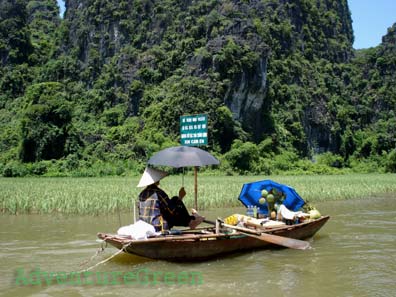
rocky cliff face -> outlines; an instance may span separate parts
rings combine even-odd
[[[183,69],[184,74],[213,79],[213,72],[217,73],[216,80],[223,85],[219,95],[232,112],[234,119],[242,123],[243,128],[250,133],[257,142],[266,134],[275,129],[270,125],[274,111],[271,106],[284,99],[267,96],[268,88],[268,71],[277,74],[267,65],[273,60],[295,59],[295,53],[301,54],[306,60],[324,59],[332,63],[349,61],[352,55],[353,36],[350,15],[346,1],[322,0],[318,1],[256,0],[247,2],[239,1],[175,1],[126,0],[118,2],[83,0],[85,1],[67,0],[65,18],[68,25],[68,52],[74,52],[82,63],[83,72],[88,72],[86,79],[90,81],[98,78],[104,65],[116,58],[118,71],[122,77],[119,83],[125,91],[134,80],[148,84],[154,82],[158,84],[170,77],[177,70]],[[309,142],[314,143],[326,132],[314,133],[315,125],[305,114],[300,121],[305,128],[304,134],[314,138]],[[137,113],[144,90],[130,95],[131,110]],[[282,73],[286,83],[294,82],[303,87],[303,82],[292,73],[288,76]],[[307,108],[307,114],[318,114]],[[288,108],[285,104],[280,102],[281,108]],[[325,136],[331,143],[330,135]]]
[[[75,52],[77,57],[82,63],[83,72],[89,70],[89,80],[96,79],[100,74],[102,67],[112,59],[117,58],[117,71],[122,74],[121,84],[125,91],[134,80],[148,84],[154,82],[159,83],[174,74],[177,69],[183,69],[184,74],[203,78],[208,77],[208,72],[217,71],[219,80],[224,82],[225,87],[221,94],[223,101],[231,110],[235,119],[241,122],[246,129],[259,136],[262,131],[261,112],[265,98],[267,63],[269,50],[251,20],[252,16],[264,8],[260,1],[251,1],[250,5],[236,1],[131,1],[111,2],[83,1],[67,0],[65,19],[68,25],[68,52]],[[131,97],[132,109],[136,111],[136,102],[141,101],[134,93]],[[244,55],[251,55],[250,60],[243,66],[239,60]],[[154,79],[146,70],[161,72]],[[169,54],[173,57],[166,62],[166,69],[160,67]]]
[[[350,92],[351,104],[355,106],[355,112],[351,117],[362,128],[363,132],[359,132],[358,136],[362,139],[360,144],[354,141],[355,147],[360,147],[357,150],[360,157],[365,157],[377,154],[383,154],[396,146],[396,87],[395,83],[396,75],[396,23],[388,29],[387,34],[382,38],[382,42],[378,47],[357,51],[356,58],[352,61],[355,68],[355,77],[351,83],[352,87]]]
[[[88,90],[88,95],[81,96],[90,110],[97,115],[107,112],[111,114],[116,111],[123,117],[144,115],[142,127],[150,121],[145,113],[151,114],[154,105],[159,107],[155,112],[164,116],[166,122],[150,123],[160,129],[164,125],[168,134],[178,134],[177,127],[169,122],[177,122],[177,118],[181,113],[209,112],[216,118],[216,109],[224,105],[231,111],[236,130],[239,123],[250,139],[258,142],[267,137],[277,133],[280,143],[292,143],[296,149],[306,154],[312,149],[337,151],[341,145],[341,134],[347,124],[334,127],[333,122],[339,115],[333,107],[340,103],[334,98],[344,98],[344,87],[348,82],[341,65],[350,61],[353,55],[352,43],[353,37],[350,14],[346,0],[253,0],[249,1],[229,0],[220,1],[214,0],[123,0],[119,1],[65,0],[66,12],[57,37],[61,59],[58,65],[48,64],[48,70],[43,76],[53,80],[74,81],[84,84]],[[21,17],[33,27],[43,22],[35,22],[34,16],[44,11],[48,17],[48,28],[56,28],[60,22],[54,17],[53,0],[51,5],[38,1],[30,1]],[[50,56],[54,51],[46,51],[46,44],[52,39],[41,33],[33,37],[43,57]],[[176,88],[176,81],[187,81],[186,86],[193,86],[197,83],[203,86],[199,91]],[[3,61],[9,57],[3,49],[1,55]],[[60,63],[64,73],[59,75]],[[234,130],[233,137],[239,134]],[[174,101],[166,96],[175,97]]]
[[[43,125],[23,126],[33,130],[45,126],[56,136],[57,130],[46,115],[38,116],[44,109],[28,106],[29,99],[39,97],[34,90],[43,90],[42,96],[51,99],[44,94],[54,86],[63,100],[57,102],[68,107],[70,118],[64,144],[68,146],[58,158],[65,158],[68,154],[94,155],[101,159],[134,159],[145,158],[158,149],[178,142],[179,116],[183,114],[208,113],[211,127],[210,148],[222,153],[238,153],[232,143],[237,146],[244,143],[265,159],[284,152],[310,157],[312,153],[330,151],[340,154],[345,160],[375,156],[384,157],[395,145],[396,118],[395,77],[396,73],[395,24],[390,28],[381,45],[375,48],[358,51],[352,49],[353,37],[350,14],[346,0],[138,0],[105,1],[87,0],[67,0],[65,18],[59,19],[56,1],[0,0],[0,161],[21,158],[19,149],[29,134],[16,129],[31,113]],[[43,154],[23,160],[35,161],[52,156]],[[42,137],[33,133],[35,141],[42,142]],[[246,142],[254,141],[258,146]]]

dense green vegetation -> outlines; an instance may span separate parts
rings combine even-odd
[[[357,51],[352,49],[353,35],[350,14],[346,0],[255,0],[247,1],[217,0],[183,1],[177,0],[67,1],[66,15],[62,20],[55,0],[30,1],[26,0],[0,1],[0,175],[11,177],[33,175],[60,176],[95,176],[137,174],[141,172],[149,156],[161,149],[179,143],[179,117],[184,114],[209,113],[209,149],[221,159],[221,171],[230,174],[251,174],[310,173],[327,174],[345,172],[396,172],[396,83],[396,25],[390,28],[379,47]]]
[[[0,178],[0,212],[13,214],[32,213],[100,214],[112,213],[120,211],[129,212],[133,211],[133,202],[137,199],[140,189],[136,188],[139,178],[112,177],[96,178],[42,178],[32,177],[23,179],[13,178]],[[395,174],[352,174],[350,175],[280,176],[270,177],[279,182],[287,184],[295,188],[302,197],[312,203],[323,201],[347,199],[361,199],[387,195],[393,198],[396,191]],[[221,207],[241,207],[242,205],[238,199],[243,183],[251,182],[269,178],[264,176],[235,176],[229,177],[200,175],[198,181],[198,203],[199,209],[211,209]],[[161,182],[161,187],[170,195],[175,195],[181,186],[182,180],[181,176],[169,176]],[[189,209],[194,206],[194,179],[191,174],[184,177],[184,185],[188,194],[183,200]]]

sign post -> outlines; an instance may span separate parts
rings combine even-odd
[[[197,115],[189,115],[180,117],[180,133],[181,137],[180,139],[181,145],[189,146],[193,146],[208,145],[208,118],[207,114],[199,114]]]
[[[193,146],[208,145],[208,118],[207,114],[199,114],[197,115],[188,115],[180,117],[180,134],[181,136],[180,141],[181,145],[189,146]],[[198,168],[196,165],[194,168],[194,201],[195,209],[197,209],[197,191],[198,193],[197,184],[197,176]]]

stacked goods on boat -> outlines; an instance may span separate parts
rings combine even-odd
[[[310,215],[309,216],[309,217],[311,220],[320,218],[321,216],[320,212],[316,209],[316,207],[309,203],[305,203],[304,207],[303,205],[303,210]]]
[[[292,211],[287,208],[284,204],[286,197],[285,193],[276,189],[277,188],[273,188],[268,191],[267,189],[263,189],[261,193],[261,197],[258,202],[262,205],[266,204],[267,208],[268,217],[273,220],[283,221],[281,220],[289,221],[297,223],[304,221],[308,219],[316,219],[321,216],[318,210],[311,204],[305,202],[299,211]]]
[[[295,211],[288,209],[284,202],[286,198],[285,193],[274,187],[261,190],[261,196],[254,205],[247,205],[246,215],[235,214],[228,217],[223,221],[227,224],[231,225],[248,226],[276,227],[286,225],[291,225],[314,220],[321,217],[320,213],[312,204],[304,202],[303,206],[299,208],[299,210]]]

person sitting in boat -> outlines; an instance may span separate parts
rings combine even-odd
[[[194,209],[192,215],[189,214],[182,200],[186,194],[185,188],[181,187],[179,191],[179,195],[175,196],[170,199],[166,193],[158,187],[161,179],[168,175],[166,172],[147,167],[142,176],[137,187],[146,187],[139,195],[139,219],[154,226],[157,231],[169,230],[174,226],[188,226],[192,229],[195,229],[199,224],[203,222],[204,218],[198,214]]]

